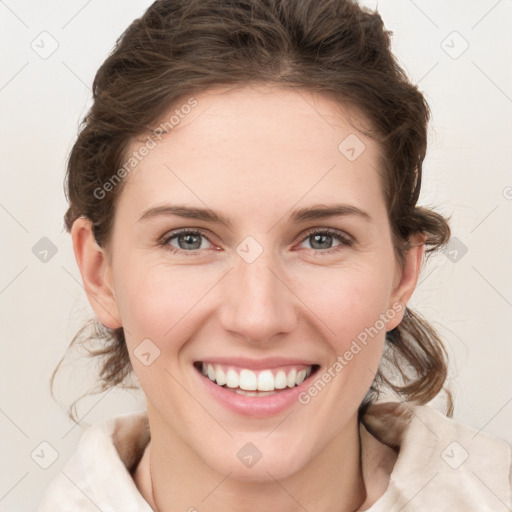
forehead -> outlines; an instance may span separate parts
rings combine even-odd
[[[203,142],[214,141],[217,145],[228,133],[232,142],[243,140],[245,147],[257,146],[263,144],[267,147],[278,147],[286,154],[286,150],[303,151],[314,150],[325,151],[329,149],[336,154],[339,150],[340,136],[359,133],[355,125],[367,127],[368,123],[364,117],[354,109],[335,101],[331,95],[316,93],[304,89],[265,84],[252,84],[242,87],[222,87],[214,88],[193,96],[181,97],[168,112],[164,113],[159,121],[174,137],[176,144],[183,136],[202,137]]]
[[[209,207],[219,209],[228,206],[262,207],[262,198],[269,204],[306,202],[332,202],[351,199],[352,204],[373,202],[380,193],[379,162],[380,150],[376,143],[359,132],[356,127],[362,125],[364,119],[327,96],[303,90],[264,85],[244,87],[212,89],[203,93],[183,98],[163,114],[159,122],[167,131],[130,173],[121,198],[128,197],[133,208],[143,208],[143,203],[179,199],[197,204],[200,199]],[[128,155],[138,151],[146,143],[143,138],[131,144]]]

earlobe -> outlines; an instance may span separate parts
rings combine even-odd
[[[75,258],[80,271],[83,283],[89,302],[100,322],[106,327],[114,329],[122,326],[112,283],[110,266],[105,251],[97,244],[92,231],[92,225],[89,219],[80,216],[73,224],[71,233]]]
[[[404,256],[404,263],[400,270],[398,283],[394,289],[391,298],[389,306],[390,310],[399,311],[395,316],[387,322],[386,329],[388,331],[393,329],[401,323],[407,304],[416,288],[425,249],[425,242],[426,236],[423,232],[415,235],[411,239],[411,246]]]

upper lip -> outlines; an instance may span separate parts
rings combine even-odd
[[[242,357],[208,357],[195,362],[215,365],[216,364],[228,365],[254,370],[270,369],[285,366],[303,365],[308,366],[314,366],[316,363],[306,359],[297,359],[286,357],[272,357],[257,359]]]

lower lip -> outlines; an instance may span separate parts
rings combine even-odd
[[[233,391],[230,391],[216,384],[196,370],[196,372],[206,389],[217,401],[230,410],[239,414],[251,417],[263,417],[275,415],[285,410],[298,402],[298,395],[306,389],[310,384],[310,376],[299,385],[284,391],[279,391],[275,394],[260,397],[241,395]]]

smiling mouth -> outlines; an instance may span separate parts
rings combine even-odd
[[[194,363],[194,367],[205,377],[222,388],[240,395],[260,397],[268,396],[284,392],[300,385],[318,371],[320,366],[316,364],[310,365],[291,365],[278,368],[266,369],[255,371],[248,369],[221,364],[213,364],[200,361]]]

